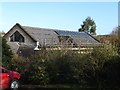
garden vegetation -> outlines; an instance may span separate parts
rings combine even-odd
[[[106,45],[106,44],[95,47],[89,52],[85,53],[80,53],[80,51],[75,51],[63,49],[64,50],[46,50],[44,47],[42,50],[35,52],[36,53],[28,58],[21,57],[13,54],[10,49],[10,47],[6,44],[6,40],[4,39],[3,38],[1,45],[2,43],[2,65],[9,69],[13,68],[11,69],[18,71],[21,75],[21,82],[22,84],[39,85],[44,85],[42,86],[49,85],[61,85],[78,86],[84,88],[90,87],[101,88],[120,88],[120,43],[119,39],[112,45]]]
[[[63,85],[78,85],[81,87],[97,87],[95,88],[102,87],[119,87],[120,83],[120,71],[119,73],[120,67],[120,57],[117,51],[117,48],[114,47],[103,45],[102,46],[96,47],[93,48],[92,52],[83,54],[84,53],[78,53],[78,51],[62,50],[58,51],[50,50],[44,50],[44,49],[38,52],[30,58],[26,59],[25,59],[21,57],[17,57],[13,59],[13,65],[21,74],[22,83],[26,84],[37,85],[54,85],[58,84]]]

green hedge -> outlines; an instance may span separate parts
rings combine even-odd
[[[38,52],[36,52],[36,55],[24,61],[26,63],[19,63],[19,65],[18,66],[15,62],[15,64],[17,67],[19,66],[18,71],[21,72],[21,81],[25,84],[45,85],[50,84],[69,84],[69,85],[73,84],[80,85],[83,87],[115,87],[113,86],[119,87],[120,79],[120,75],[119,71],[120,67],[120,58],[118,54],[117,53],[116,49],[106,46],[103,45],[102,47],[97,47],[93,48],[92,52],[84,54],[78,53],[76,51],[64,50],[57,51],[47,50],[42,50]]]

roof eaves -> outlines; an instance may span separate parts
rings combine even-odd
[[[97,41],[97,42],[102,43],[90,34],[86,32],[85,33],[87,34]]]
[[[18,23],[15,24],[17,25],[29,36],[32,40],[37,41],[37,40],[33,38],[30,34],[28,34],[24,28]]]
[[[2,37],[5,37],[15,26],[19,26],[30,38],[34,41],[36,41],[32,36],[28,34],[22,26],[18,23],[16,23],[7,33]]]

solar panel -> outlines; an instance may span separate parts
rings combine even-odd
[[[85,34],[85,32],[77,32],[67,31],[63,31],[57,30],[55,31],[58,35],[63,36],[81,36]]]
[[[91,44],[100,43],[88,34],[84,32],[76,32],[68,31],[64,31],[56,30],[55,32],[60,36],[69,36],[74,39],[75,42],[79,44],[82,43],[84,43],[89,44],[87,43]]]

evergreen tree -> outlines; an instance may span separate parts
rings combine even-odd
[[[11,48],[10,50],[10,46],[6,43],[8,42],[3,38],[2,39],[2,63],[1,64],[8,69],[10,69],[11,65],[12,65],[11,61],[12,61],[13,54]]]
[[[1,32],[0,35],[0,66],[2,66],[2,41]]]
[[[90,18],[92,17],[88,17],[84,20],[86,21],[83,21],[83,25],[82,23],[81,28],[79,28],[79,32],[84,32],[82,31],[87,32],[92,35],[96,35],[96,26],[95,22]]]

